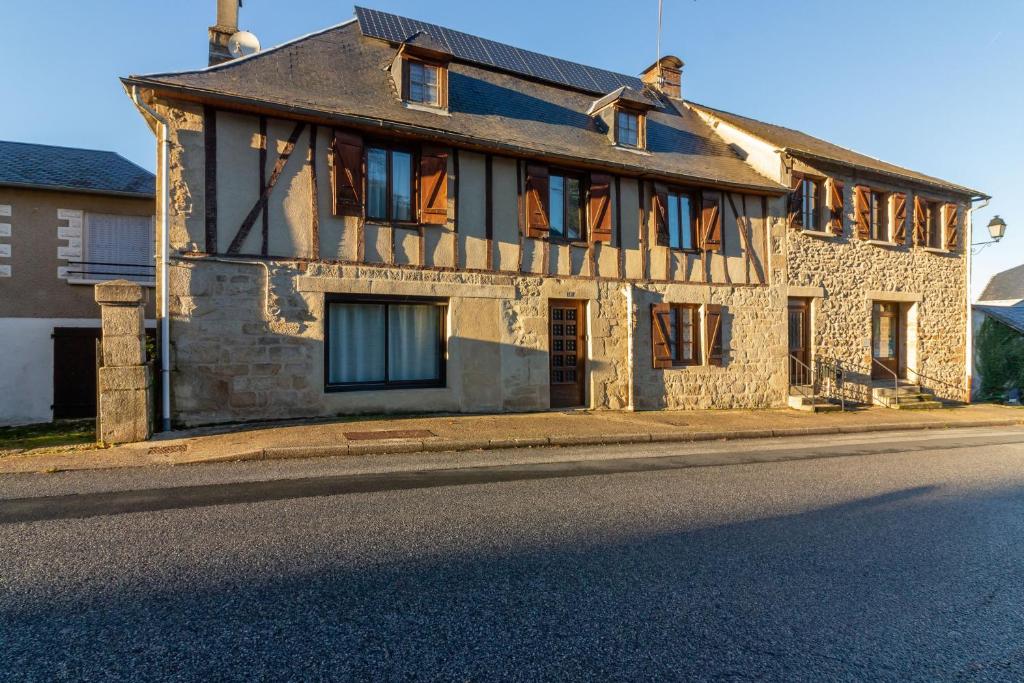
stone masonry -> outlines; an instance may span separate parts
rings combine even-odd
[[[114,444],[147,440],[151,436],[153,429],[152,372],[146,361],[144,311],[148,296],[147,289],[138,284],[123,280],[114,280],[95,286],[95,298],[101,307],[102,329],[102,365],[98,373],[99,401],[98,406],[100,430],[97,438],[101,443]]]

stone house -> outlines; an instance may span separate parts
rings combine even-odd
[[[523,411],[578,407],[597,409],[757,408],[785,405],[792,379],[792,300],[808,301],[807,364],[817,353],[868,366],[874,304],[894,302],[896,313],[883,309],[884,330],[907,330],[875,346],[907,345],[893,372],[928,372],[964,387],[968,209],[977,192],[863,157],[821,142],[803,151],[683,98],[682,60],[667,56],[636,77],[596,69],[395,15],[357,7],[355,19],[265,51],[231,60],[223,45],[237,29],[237,4],[222,0],[211,36],[211,67],[202,70],[125,77],[123,84],[157,135],[162,186],[166,185],[166,286],[157,286],[161,309],[166,306],[168,394],[164,418],[179,424],[396,411]],[[936,248],[899,241],[918,193],[942,205],[945,235]],[[860,235],[862,183],[888,202],[905,201],[870,220],[886,222],[891,234]],[[802,224],[792,213],[797,177],[814,186]],[[837,234],[825,192],[843,187]]]
[[[95,346],[100,327],[99,310],[93,298],[93,285],[114,278],[129,278],[150,286],[154,285],[154,175],[112,152],[0,141],[0,349],[0,424],[43,422],[54,419],[95,416],[96,383]],[[155,326],[153,310],[150,306],[148,325]]]

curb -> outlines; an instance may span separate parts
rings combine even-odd
[[[407,440],[390,443],[368,444],[341,444],[326,446],[291,446],[271,447],[179,462],[178,465],[266,460],[372,455],[382,455],[433,452],[462,452],[475,450],[636,444],[641,443],[684,443],[806,436],[942,429],[1011,426],[1024,425],[1024,419],[991,419],[948,423],[883,423],[853,426],[806,427],[798,428],[688,432],[672,432],[494,439]]]

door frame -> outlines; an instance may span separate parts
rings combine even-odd
[[[871,374],[871,379],[876,380],[891,380],[893,375],[881,369],[879,364],[893,371],[897,379],[904,379],[906,375],[902,356],[903,350],[905,327],[903,323],[903,309],[899,302],[883,301],[871,301],[871,308]],[[880,315],[883,308],[889,306],[894,308],[894,313],[885,313],[884,317],[891,319],[891,328],[894,339],[894,354],[891,358],[876,356],[875,351],[878,341],[876,333],[876,320]]]
[[[587,352],[586,319],[587,311],[586,300],[570,299],[548,299],[548,321],[547,325],[549,368],[548,376],[549,392],[549,406],[553,409],[586,407]],[[565,358],[569,351],[555,351],[554,326],[556,322],[552,313],[555,308],[569,309],[575,307],[576,315],[575,355],[576,367],[571,369],[576,373],[575,390],[568,389],[569,383],[554,383],[555,372],[566,372],[566,365],[556,366],[556,357]],[[569,341],[566,335],[562,335],[562,341]]]
[[[791,385],[800,384],[798,371],[807,372],[792,362],[792,341],[790,337],[789,316],[794,310],[800,309],[803,314],[803,322],[801,331],[802,337],[802,353],[798,359],[805,365],[809,367],[811,363],[811,322],[812,300],[804,297],[789,297],[787,304],[787,364],[789,368],[789,381]],[[803,384],[809,384],[809,380]]]

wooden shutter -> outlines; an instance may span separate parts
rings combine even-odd
[[[332,184],[333,192],[334,214],[339,216],[348,215],[361,215],[363,210],[363,142],[361,137],[344,131],[335,131],[332,143],[333,165],[333,180]]]
[[[722,226],[720,204],[720,195],[716,193],[704,193],[701,198],[701,248],[708,251],[719,251],[722,246]]]
[[[829,225],[833,234],[840,236],[843,234],[844,210],[844,184],[834,179],[829,179]]]
[[[709,304],[705,305],[705,344],[707,365],[723,366],[722,321],[722,306],[718,305]]]
[[[959,216],[958,205],[950,203],[945,206],[945,248],[952,251],[957,249],[959,244]]]
[[[906,193],[895,193],[892,200],[894,221],[893,241],[898,244],[904,244],[906,241],[906,228],[907,210]]]
[[[803,179],[795,179],[795,185],[788,198],[788,224],[790,228],[797,228],[801,227],[802,219],[802,210],[803,206],[802,199]]]
[[[670,342],[670,332],[672,324],[671,305],[666,303],[651,304],[651,330],[653,367],[657,369],[671,368],[674,363],[674,359]]]
[[[589,200],[589,208],[588,212],[589,218],[590,240],[597,242],[611,243],[612,227],[612,221],[610,199],[611,176],[604,174],[593,173],[590,177]]]
[[[915,195],[914,199],[913,220],[913,236],[915,244],[919,246],[927,246],[928,243],[927,208],[926,202],[920,196]]]
[[[420,159],[420,222],[424,224],[445,225],[448,219],[448,149],[425,147],[422,152]]]
[[[670,246],[670,240],[668,220],[668,192],[664,185],[655,185],[653,197],[656,231],[656,246]]]
[[[527,168],[527,182],[526,186],[527,200],[527,236],[541,238],[547,236],[549,229],[549,174],[547,167],[530,165]]]
[[[870,239],[871,231],[870,188],[863,186],[855,186],[856,236],[860,239],[865,240]]]

